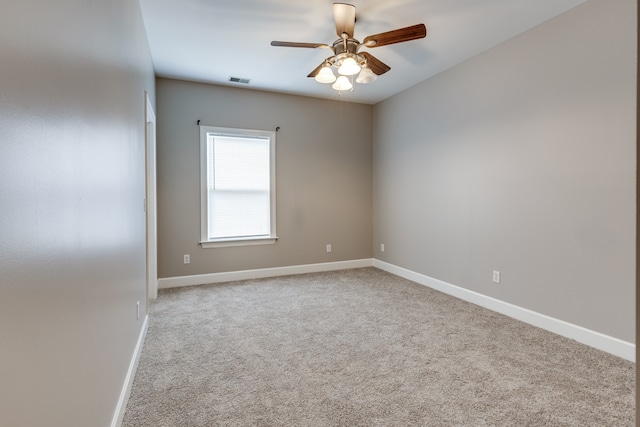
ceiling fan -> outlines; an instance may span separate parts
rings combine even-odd
[[[315,48],[332,49],[333,55],[327,58],[307,76],[314,77],[316,81],[323,83],[334,83],[332,87],[339,91],[352,89],[353,85],[349,77],[357,74],[356,83],[367,83],[373,81],[379,76],[389,71],[390,67],[367,52],[360,52],[361,47],[373,48],[427,37],[425,24],[419,24],[382,33],[368,36],[361,42],[354,38],[354,29],[356,18],[354,5],[342,3],[333,3],[333,12],[337,35],[341,37],[331,45],[319,43],[307,43],[276,41],[271,41],[271,46],[307,48]],[[338,74],[337,79],[332,70],[332,67],[337,68]]]

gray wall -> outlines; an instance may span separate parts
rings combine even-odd
[[[138,2],[126,0],[95,1],[79,0],[25,0],[4,2],[0,16],[0,257],[0,426],[105,426],[110,425],[143,322],[145,308],[145,219],[143,210],[144,184],[144,131],[145,89],[154,97],[153,70]],[[135,302],[141,301],[141,320],[136,320]]]
[[[374,111],[374,257],[405,268],[578,325],[634,343],[635,266],[636,76],[636,3],[632,0],[592,0],[375,106]],[[502,272],[502,284],[492,284],[492,269]],[[379,251],[380,243],[385,243],[385,253]]]
[[[287,95],[159,78],[157,82],[158,160],[158,247],[159,278],[370,258],[372,254],[372,133],[372,107],[367,105]],[[277,137],[277,242],[273,245],[266,245],[204,249],[200,246],[199,138],[198,118],[204,125],[270,130],[280,127]],[[183,264],[183,254],[191,254],[191,264]],[[326,244],[332,244],[332,253],[326,253]]]

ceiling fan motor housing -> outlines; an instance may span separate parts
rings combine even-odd
[[[338,67],[342,64],[343,60],[348,57],[352,57],[360,64],[364,63],[365,59],[357,53],[360,46],[361,46],[359,41],[353,38],[346,39],[339,39],[334,42],[332,47],[334,51],[335,55],[332,59],[331,62],[333,66]]]

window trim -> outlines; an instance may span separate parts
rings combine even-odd
[[[210,248],[270,244],[277,242],[276,225],[276,132],[271,131],[222,127],[199,125],[200,129],[200,202],[201,206],[200,227],[200,245],[204,248]],[[232,136],[239,137],[256,136],[269,138],[270,160],[270,235],[231,237],[208,239],[208,200],[209,194],[207,186],[207,135],[212,133],[222,136]]]

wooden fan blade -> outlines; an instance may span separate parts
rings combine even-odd
[[[291,42],[279,41],[272,41],[270,46],[286,47],[309,48],[330,48],[332,47],[326,44],[310,43]]]
[[[310,73],[309,73],[307,77],[315,77],[320,71],[323,66],[328,60],[332,58],[333,57],[328,57],[317,67]]]
[[[341,3],[333,3],[333,11],[336,28],[337,35],[341,38],[343,33],[347,33],[348,38],[352,38],[354,33],[355,19],[355,6],[349,4]]]
[[[389,71],[391,68],[387,65],[367,52],[363,52],[359,53],[366,58],[368,68],[369,68],[377,75],[381,75]]]
[[[363,44],[364,45],[371,48],[403,42],[422,38],[426,37],[426,26],[422,24],[411,26],[387,32],[369,36],[364,39]]]

